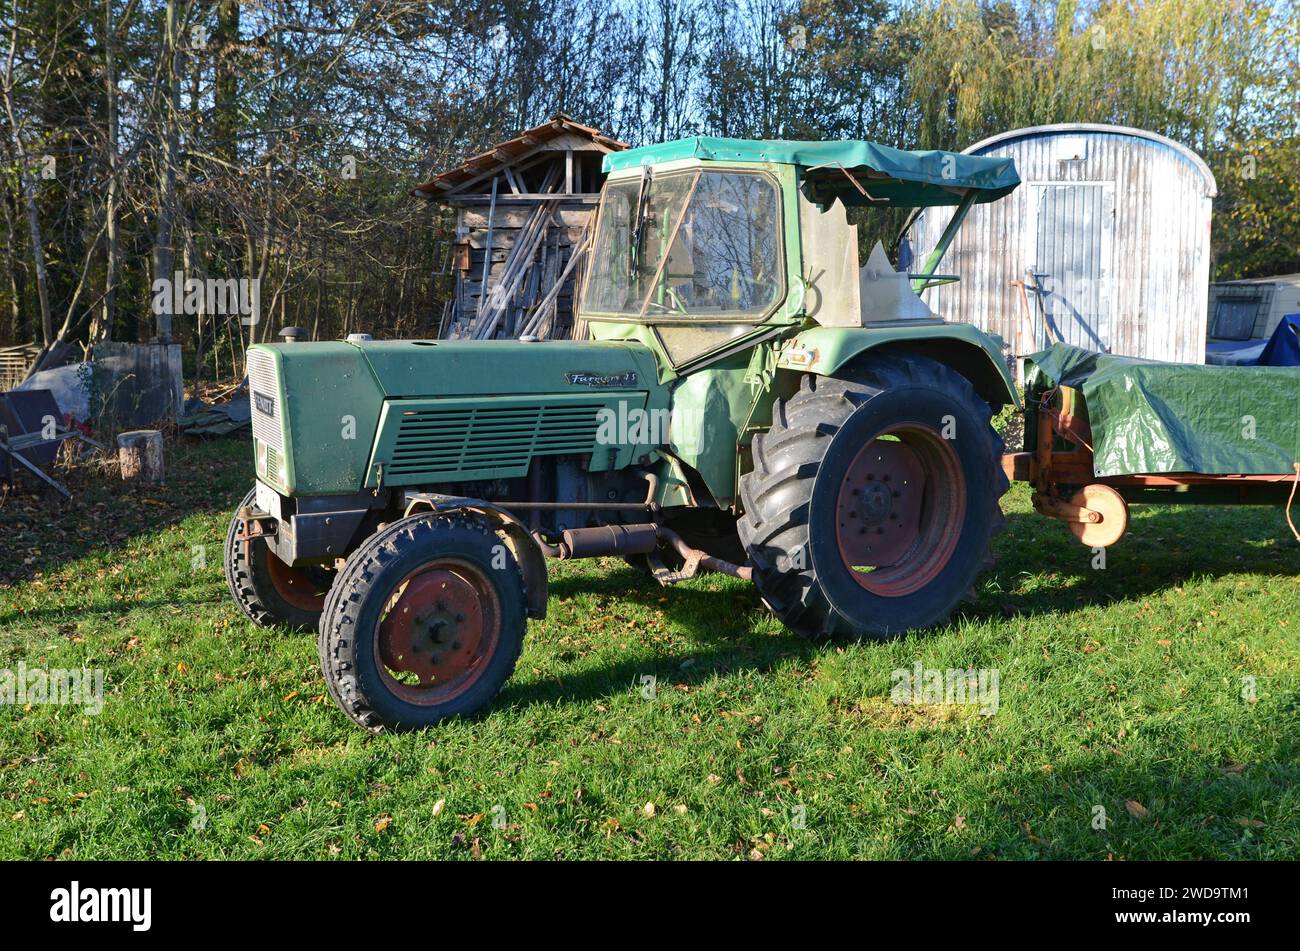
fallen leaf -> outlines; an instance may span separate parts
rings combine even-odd
[[[1135,817],[1141,819],[1146,817],[1149,813],[1145,806],[1134,800],[1126,800],[1125,805],[1128,812]]]
[[[391,817],[385,815],[375,822],[374,826],[375,832],[383,832],[391,825]]]
[[[432,816],[435,818],[441,814],[445,805],[445,799],[438,799],[432,807]]]
[[[1236,822],[1243,827],[1248,828],[1260,828],[1264,827],[1265,823],[1259,820],[1245,817],[1236,819]]]
[[[651,801],[647,801],[641,810],[646,817],[650,818],[654,817],[656,813],[656,805]]]

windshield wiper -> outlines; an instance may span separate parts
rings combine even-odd
[[[649,166],[643,166],[635,213],[630,252],[630,262],[629,275],[635,274],[639,271],[642,255],[642,251],[646,230],[645,226],[649,216],[648,202],[653,176]]]

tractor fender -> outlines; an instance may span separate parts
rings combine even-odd
[[[1001,340],[971,325],[948,323],[903,323],[874,327],[814,327],[801,331],[778,352],[777,367],[831,377],[861,354],[876,349],[894,353],[914,353],[932,358],[950,367],[967,378],[981,397],[995,407],[1009,403],[1021,408],[1020,399],[1002,352]]]
[[[548,577],[544,555],[525,525],[514,516],[491,503],[479,499],[430,493],[407,493],[404,518],[423,510],[439,513],[470,512],[485,517],[501,535],[503,541],[521,568],[525,584],[528,616],[539,620],[545,618],[548,598]]]

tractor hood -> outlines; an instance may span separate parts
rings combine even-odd
[[[579,392],[603,389],[647,390],[657,381],[657,370],[652,350],[639,344],[558,340],[542,341],[407,340],[352,343],[368,363],[386,398]]]
[[[534,411],[545,429],[548,407],[589,407],[632,396],[637,406],[665,403],[652,350],[630,342],[409,340],[389,341],[259,344],[249,349],[248,363],[257,477],[285,495],[349,494],[374,485],[379,465],[388,473],[384,484],[415,483],[455,478],[496,477],[526,466],[529,459],[500,459],[511,464],[466,466],[463,459],[443,472],[441,459],[416,459],[403,428],[429,418],[458,419],[478,407],[518,413],[523,420]],[[465,431],[466,444],[482,444],[487,436]]]

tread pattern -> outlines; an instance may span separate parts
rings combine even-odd
[[[836,610],[819,584],[809,558],[801,570],[790,565],[790,552],[809,551],[809,517],[814,482],[828,447],[847,418],[863,404],[886,390],[906,385],[919,385],[940,391],[970,408],[987,432],[989,463],[996,473],[993,493],[972,503],[992,506],[990,538],[1006,525],[998,500],[1010,485],[998,462],[1002,452],[1002,439],[991,427],[991,411],[965,377],[941,363],[918,355],[888,355],[876,353],[860,360],[846,378],[804,376],[799,392],[775,406],[771,428],[753,440],[753,469],[740,480],[744,513],[737,526],[755,570],[755,582],[768,608],[795,632],[808,639],[879,637],[882,632],[860,626]],[[992,565],[992,552],[986,543],[978,573]]]
[[[466,513],[424,513],[400,520],[372,536],[352,553],[327,595],[319,626],[318,653],[321,669],[330,695],[345,714],[368,731],[379,733],[391,727],[375,708],[373,699],[367,695],[357,676],[355,653],[357,642],[355,633],[363,603],[377,589],[377,583],[404,550],[424,546],[432,548],[438,534],[447,530],[463,529],[498,537],[487,519]],[[513,573],[515,584],[498,586],[499,597],[509,597],[511,587],[517,594],[520,616],[526,618],[527,594],[523,574],[514,558],[507,553],[507,570]],[[524,643],[521,636],[513,647],[503,682],[512,675]]]

